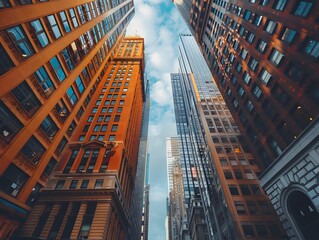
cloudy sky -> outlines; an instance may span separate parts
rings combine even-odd
[[[150,116],[149,139],[150,167],[150,183],[151,187],[150,200],[150,211],[149,240],[165,240],[165,222],[166,210],[167,182],[165,145],[166,137],[171,136],[176,136],[176,131],[170,79],[170,74],[178,71],[177,63],[178,49],[178,33],[188,33],[187,28],[177,11],[173,3],[169,0],[134,0],[135,6],[135,15],[127,30],[127,36],[132,35],[138,35],[145,38],[146,68],[146,72],[151,84],[151,105]]]

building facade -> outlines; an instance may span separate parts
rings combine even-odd
[[[148,240],[149,222],[149,213],[150,201],[149,203],[150,195],[150,191],[149,174],[150,154],[148,153],[147,157],[145,173],[144,191],[143,200],[142,220],[141,233],[141,240]]]
[[[269,195],[272,203],[287,233],[289,239],[315,240],[319,233],[319,186],[318,182],[319,162],[319,119],[315,119],[302,133],[260,177],[261,184]]]
[[[194,38],[190,35],[181,35],[180,56],[179,60],[180,74],[171,74],[177,129],[180,139],[181,157],[181,166],[183,175],[184,201],[186,209],[188,230],[191,239],[280,239],[284,236],[279,222],[267,195],[262,191],[258,178],[260,171],[252,155],[226,105],[214,81]]]
[[[104,0],[90,1],[7,1],[0,2],[0,49],[1,53],[0,68],[0,127],[1,131],[0,140],[0,160],[1,164],[0,173],[0,219],[1,225],[0,238],[7,238],[26,217],[31,208],[40,189],[46,185],[46,181],[50,173],[62,155],[62,151],[74,135],[74,130],[81,120],[99,84],[104,76],[115,47],[134,13],[133,1],[108,1]]]
[[[173,175],[174,171],[173,170],[175,163],[175,162],[179,161],[179,148],[178,137],[167,137],[166,140],[166,160],[167,166],[168,184],[168,192],[170,192],[172,190],[173,186]]]
[[[319,114],[319,84],[317,76],[319,72],[318,64],[319,50],[318,24],[319,8],[317,1],[285,0],[239,0],[213,0],[209,1],[198,1],[189,8],[190,18],[186,21],[192,30],[219,88],[221,93],[245,139],[250,146],[255,146],[251,149],[261,170],[266,169],[283,151]]]
[[[133,188],[136,176],[140,136],[141,132],[143,103],[145,99],[143,78],[144,72],[144,40],[137,37],[126,37],[120,42],[113,59],[109,64],[94,93],[91,102],[82,117],[74,133],[62,154],[56,168],[50,177],[47,184],[41,191],[37,202],[17,235],[23,238],[30,237],[34,238],[55,239],[133,239],[134,228],[132,224],[135,220],[130,208],[133,194]]]

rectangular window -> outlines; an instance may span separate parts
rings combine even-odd
[[[257,26],[259,26],[261,23],[263,17],[257,14],[256,13],[252,23]]]
[[[71,104],[74,105],[75,105],[75,104],[78,100],[78,99],[74,91],[73,87],[70,87],[67,91],[67,95],[69,99]]]
[[[11,59],[1,44],[0,45],[0,54],[1,58],[0,65],[0,76],[7,72],[12,68],[15,66],[12,61]]]
[[[118,125],[117,124],[113,124],[112,127],[111,131],[114,132],[116,132],[118,128]]]
[[[229,190],[232,196],[233,195],[234,196],[235,195],[239,195],[239,192],[236,185],[229,185]]]
[[[281,36],[281,40],[289,44],[293,42],[294,38],[295,37],[297,32],[295,30],[289,29],[287,26],[286,29],[285,27]]]
[[[262,96],[262,92],[258,85],[255,84],[252,88],[252,93],[254,97],[258,100],[260,100]]]
[[[68,10],[70,11],[69,12],[72,23],[74,28],[78,27],[78,23],[75,12],[73,8],[72,8]]]
[[[248,84],[249,86],[249,84],[251,80],[251,79],[250,75],[246,72],[244,72],[243,76],[243,80],[247,86]]]
[[[67,48],[64,48],[61,52],[62,55],[64,60],[67,65],[67,66],[70,71],[74,69],[74,66],[72,60],[70,56],[70,54]]]
[[[295,9],[294,14],[301,17],[306,17],[310,11],[312,7],[313,3],[314,2],[308,1],[297,1],[297,5]]]
[[[262,68],[262,69],[259,75],[260,80],[267,86],[272,76],[266,69]]]
[[[266,24],[266,26],[264,30],[269,33],[271,34],[274,33],[275,29],[277,25],[277,23],[272,20],[268,20]]]
[[[287,2],[287,0],[279,0],[275,1],[275,2],[272,8],[277,10],[279,11],[283,11]]]
[[[264,53],[266,49],[267,45],[268,44],[264,41],[263,40],[259,40],[257,44],[256,48],[260,53]]]
[[[33,29],[34,33],[36,36],[41,46],[44,47],[48,45],[49,44],[49,40],[45,31],[40,21],[41,20],[35,20],[30,23]]]
[[[258,61],[252,57],[251,57],[248,63],[249,68],[253,71],[257,71],[256,70],[258,66]]]
[[[280,62],[281,62],[283,57],[285,56],[278,51],[279,50],[273,49],[268,59],[276,66],[279,66]]]
[[[309,39],[306,44],[305,48],[304,49],[305,52],[311,56],[316,57],[314,58],[318,58],[319,56],[319,42],[314,40]]]
[[[72,180],[70,185],[69,188],[70,189],[76,189],[77,185],[79,181],[80,180]]]
[[[31,56],[35,53],[33,48],[31,44],[22,27],[20,25],[7,29],[6,31],[8,35],[12,41],[16,48],[16,49],[22,57],[27,58]]]
[[[19,168],[13,164],[10,164],[9,166],[0,177],[0,190],[11,196],[16,197],[27,181],[29,177],[28,175]]]
[[[50,63],[60,82],[62,82],[66,77],[66,76],[62,67],[57,57],[53,57],[50,61]]]
[[[56,39],[60,38],[62,36],[58,25],[54,16],[55,15],[51,15],[47,16],[47,19],[52,31],[53,35],[55,38]]]
[[[245,106],[248,111],[248,112],[252,112],[254,108],[254,107],[253,103],[249,100],[248,99],[245,105]]]
[[[65,183],[65,180],[58,180],[58,181],[55,188],[57,190],[62,189]]]
[[[78,154],[78,150],[73,150],[71,155],[63,171],[63,173],[69,173],[74,162]]]
[[[101,130],[101,132],[106,132],[108,125],[102,125]]]
[[[46,150],[42,144],[33,136],[32,136],[23,147],[20,152],[24,157],[35,165],[36,165],[40,162],[39,161]]]
[[[95,184],[94,188],[97,189],[98,188],[102,188],[104,180],[103,182],[103,179],[97,179],[95,183]]]
[[[82,224],[79,232],[78,239],[88,239],[89,234],[92,222],[93,222],[93,220],[96,208],[96,202],[88,202],[85,214],[83,217]]]
[[[244,48],[242,48],[242,50],[240,54],[240,56],[244,61],[246,58],[248,53],[246,49]]]
[[[55,136],[59,129],[55,123],[49,115],[43,120],[43,121],[40,126],[41,129],[50,140],[53,140],[54,136]]]
[[[38,81],[42,88],[46,96],[50,96],[54,91],[55,90],[55,86],[53,85],[52,81],[48,75],[47,72],[44,67],[40,67],[34,74],[34,75]]]
[[[57,162],[53,157],[52,157],[48,163],[46,167],[43,172],[46,176],[49,176],[52,171],[54,168]]]
[[[42,105],[41,103],[31,89],[28,84],[24,81],[11,91],[11,92],[14,97],[20,104],[25,111],[29,116],[33,116]]]
[[[81,189],[86,189],[88,186],[89,180],[83,180],[81,184]]]
[[[80,76],[78,76],[75,81],[76,83],[77,88],[80,93],[82,94],[85,88]]]
[[[61,11],[59,14],[60,18],[64,28],[65,32],[69,32],[71,31],[69,23],[66,15],[64,11]]]

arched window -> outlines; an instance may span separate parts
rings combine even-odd
[[[316,209],[314,205],[311,201],[307,195],[300,191],[296,190],[291,192],[288,196],[287,201],[287,205],[288,211],[290,215],[299,229],[305,240],[317,240],[319,235],[319,214]]]

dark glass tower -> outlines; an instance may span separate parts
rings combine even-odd
[[[305,0],[238,0],[214,0],[210,1],[195,1],[190,10],[190,18],[186,21],[192,30],[220,90],[229,108],[245,139],[249,144],[259,166],[263,170],[269,166],[286,148],[319,114],[319,83],[318,79],[319,69],[319,37],[318,33],[319,5],[317,1]]]
[[[260,187],[257,176],[261,173],[251,153],[231,115],[214,81],[202,55],[193,37],[189,35],[181,35],[180,56],[179,61],[180,73],[171,75],[177,129],[180,140],[180,146],[181,154],[180,159],[183,176],[184,194],[184,199],[187,215],[186,219],[189,234],[192,239],[259,239],[263,237],[270,239],[279,239],[282,235],[278,220],[267,196]]]

